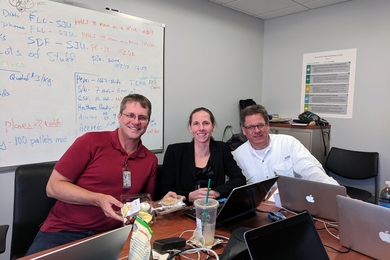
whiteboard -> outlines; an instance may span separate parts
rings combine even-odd
[[[147,131],[142,138],[143,145],[157,153],[163,149],[164,64],[164,25],[143,19],[107,10],[96,10],[76,3],[44,0],[32,1],[0,0],[2,8],[0,16],[0,130],[0,167],[13,166],[23,164],[58,160],[75,139],[87,132],[113,130],[117,128],[120,102],[124,96],[133,93],[145,95],[152,102],[152,114]]]

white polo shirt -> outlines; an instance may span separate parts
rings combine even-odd
[[[234,151],[232,153],[237,163],[242,170],[247,179],[247,183],[251,183],[261,181],[278,175],[282,175],[301,178],[331,184],[340,185],[332,177],[328,176],[319,161],[303,146],[299,140],[291,136],[282,134],[269,134],[270,141],[268,147],[262,150],[255,150],[248,141],[241,145]]]

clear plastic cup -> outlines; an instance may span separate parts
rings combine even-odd
[[[196,212],[196,221],[197,229],[196,233],[198,237],[200,243],[205,246],[209,246],[213,245],[214,241],[215,228],[216,224],[216,219],[217,211],[219,203],[216,199],[208,199],[207,204],[205,198],[203,199],[198,199],[194,201],[194,204]]]

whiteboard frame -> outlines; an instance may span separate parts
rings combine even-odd
[[[162,139],[156,143],[158,148],[151,147],[150,151],[154,153],[164,153],[164,124],[165,114],[164,116],[165,108],[165,24],[156,22],[138,17],[114,11],[110,10],[97,8],[82,4],[68,1],[58,0],[47,0],[47,2],[52,2],[60,4],[68,5],[77,8],[81,8],[102,13],[119,17],[132,20],[138,23],[143,24],[160,27],[162,31],[160,33],[162,38],[160,44],[161,42],[161,61],[160,66],[162,66],[162,81],[159,82],[162,84],[162,90],[161,105],[157,108],[162,110],[158,118],[162,120],[160,129],[161,131],[160,137],[158,137]],[[17,164],[12,163],[8,164],[4,164],[4,166],[0,166],[0,171],[12,169],[20,165],[24,165],[29,164],[45,162],[40,159],[34,161],[34,160],[17,163]],[[53,161],[53,158],[47,158],[47,161]],[[77,139],[80,135],[75,135]],[[154,107],[152,102],[152,108]],[[152,113],[153,115],[153,108]]]

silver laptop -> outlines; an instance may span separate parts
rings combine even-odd
[[[338,222],[340,242],[343,246],[359,252],[376,259],[389,259],[390,251],[390,223],[389,219],[390,213],[390,209],[377,205],[346,197],[337,196]]]
[[[279,176],[277,183],[282,207],[296,212],[300,212],[307,210],[312,216],[333,221],[337,221],[337,216],[336,195],[346,196],[346,187],[335,185],[296,178],[283,176]]]
[[[126,241],[132,228],[132,225],[128,225],[123,227],[91,237],[71,245],[53,251],[31,259],[54,260],[67,260],[71,259],[76,260],[118,260],[121,252]]]

